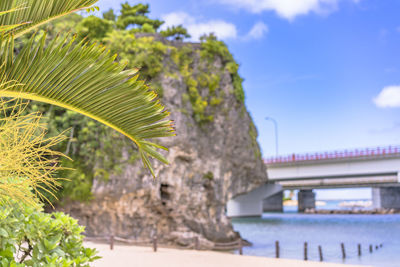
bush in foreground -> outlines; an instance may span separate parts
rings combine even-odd
[[[41,210],[20,205],[14,204],[0,208],[0,266],[8,266],[12,267],[27,266],[75,266],[79,267],[88,266],[92,262],[100,257],[96,256],[97,250],[83,247],[83,235],[84,227],[78,225],[77,221],[69,216],[60,212],[49,214],[45,213]]]

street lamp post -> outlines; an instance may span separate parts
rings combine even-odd
[[[276,156],[278,156],[278,152],[279,154],[278,149],[278,128],[276,120],[270,117],[267,117],[264,119],[272,121],[274,125],[275,131],[275,135],[276,151]]]

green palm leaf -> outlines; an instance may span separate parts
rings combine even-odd
[[[97,2],[99,0],[0,0],[0,16],[4,11],[4,13],[0,18],[0,25],[21,25],[12,31],[15,37],[17,37],[35,28],[52,20],[76,11],[88,8]],[[8,12],[12,9],[12,13]],[[8,29],[9,32],[11,29]]]
[[[111,55],[103,46],[82,41],[78,43],[74,42],[74,37],[65,36],[56,38],[46,45],[46,34],[37,42],[34,34],[17,56],[14,56],[14,45],[13,38],[9,37],[0,41],[0,62],[4,62],[0,69],[0,84],[18,83],[18,86],[6,86],[0,89],[0,96],[17,97],[40,101],[60,106],[83,114],[107,125],[125,135],[135,142],[140,152],[144,163],[154,175],[148,156],[153,157],[165,163],[168,161],[155,149],[162,148],[148,139],[175,135],[170,121],[165,119],[168,113],[156,98],[156,94],[147,87],[144,82],[139,80],[136,71],[124,70],[125,66],[115,62],[115,56]]]
[[[0,23],[0,34],[3,34],[9,32],[14,29],[28,23],[19,23],[21,24],[5,25],[1,25]],[[20,9],[22,9],[22,7],[18,7],[8,10],[0,11],[0,17],[5,15],[16,11]]]

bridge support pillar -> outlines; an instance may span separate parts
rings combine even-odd
[[[228,201],[227,206],[227,210],[226,214],[230,217],[240,217],[257,216],[261,216],[263,211],[263,200],[282,191],[282,187],[278,184],[265,184],[257,188],[246,194],[240,195]]]
[[[283,191],[281,191],[263,200],[263,212],[283,212]]]
[[[377,188],[372,188],[372,195],[373,207],[379,209],[393,209],[400,210],[400,187],[381,187]]]
[[[298,193],[298,210],[299,212],[303,212],[307,209],[315,209],[315,193],[311,190],[300,190]]]

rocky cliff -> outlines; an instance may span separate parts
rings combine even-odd
[[[211,39],[200,44],[170,42],[156,35],[156,40],[166,47],[162,55],[163,69],[152,79],[151,83],[161,89],[162,101],[170,112],[176,128],[176,137],[160,140],[161,144],[169,148],[165,155],[171,164],[165,165],[158,162],[153,162],[157,178],[153,178],[148,171],[143,170],[141,160],[135,160],[136,151],[132,143],[118,135],[113,139],[113,146],[117,154],[121,152],[115,164],[119,166],[108,174],[106,178],[99,172],[94,176],[91,191],[93,198],[88,202],[68,201],[62,209],[79,219],[79,223],[86,226],[86,235],[91,236],[103,236],[111,234],[125,238],[139,239],[148,239],[156,228],[162,242],[185,244],[195,236],[199,237],[201,242],[213,241],[224,242],[237,238],[238,234],[234,232],[230,220],[225,214],[225,207],[228,200],[235,196],[249,191],[267,180],[265,168],[261,158],[259,147],[256,140],[257,131],[239,93],[237,70],[237,64],[222,53],[211,53],[216,41]],[[155,42],[154,36],[143,36],[147,42]]]

